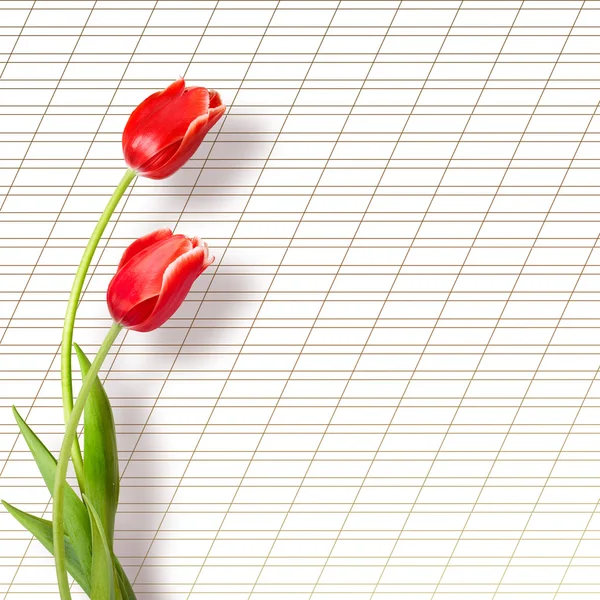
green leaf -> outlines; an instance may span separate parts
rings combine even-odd
[[[71,487],[67,484],[65,490],[64,510],[65,531],[70,540],[82,569],[86,573],[91,573],[92,557],[92,543],[89,516],[84,504]],[[45,446],[24,421],[13,405],[13,412],[20,430],[34,458],[40,472],[50,493],[53,494],[56,469],[56,460]]]
[[[94,598],[106,598],[106,571],[110,568],[113,575],[113,582],[118,585],[118,578],[114,572],[112,553],[114,537],[114,526],[119,494],[119,470],[116,435],[113,414],[109,400],[98,377],[96,377],[85,407],[84,418],[84,474],[86,503],[95,510],[98,517],[98,526],[104,539],[99,538],[99,532],[93,536],[92,564],[91,579]],[[74,344],[83,378],[89,372],[90,362],[79,346]],[[104,555],[104,540],[109,551],[110,563]],[[120,600],[121,592],[120,588],[113,591]]]
[[[119,470],[116,435],[113,414],[109,400],[99,379],[96,378],[85,407],[84,418],[84,462],[85,492],[87,497],[97,511],[111,550],[113,545],[115,516],[117,511],[119,491]],[[87,374],[91,363],[79,346],[74,344],[83,377]]]
[[[86,494],[83,494],[85,504],[89,512],[92,523],[93,560],[92,573],[92,592],[91,596],[96,600],[115,600],[115,590],[114,571],[115,569],[112,558],[112,553],[99,515],[90,501]],[[99,569],[100,565],[102,570]]]
[[[50,521],[31,515],[3,501],[1,501],[8,512],[24,527],[52,554],[54,553],[53,541],[52,524]],[[81,565],[76,552],[69,538],[65,535],[66,560],[67,570],[89,597],[91,591],[90,576],[89,569],[87,572]]]
[[[132,586],[124,570],[117,557],[113,556],[122,596],[123,600],[137,600]]]
[[[115,600],[124,600],[122,592],[122,583],[118,573],[116,567],[113,562],[113,580],[115,584],[114,592],[115,594]]]

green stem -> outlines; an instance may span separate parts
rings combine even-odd
[[[88,397],[100,369],[111,347],[122,328],[119,324],[113,323],[86,375],[82,382],[81,388],[68,420],[57,464],[53,494],[53,512],[52,516],[54,553],[58,583],[60,594],[62,600],[71,600],[66,566],[64,536],[64,501],[67,470],[72,447],[76,438],[78,425]]]
[[[69,299],[64,322],[61,349],[61,372],[62,398],[65,424],[69,422],[69,418],[73,409],[72,356],[73,331],[77,308],[85,279],[92,259],[99,242],[112,215],[125,191],[136,175],[135,171],[128,168],[114,192],[98,222],[89,240],[76,273]],[[77,437],[75,437],[71,453],[79,487],[83,494],[84,490],[83,463],[81,451]]]

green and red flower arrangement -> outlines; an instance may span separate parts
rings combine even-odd
[[[208,132],[226,111],[218,92],[199,87],[187,87],[181,78],[162,91],[149,96],[133,111],[124,129],[122,141],[124,156],[128,168],[109,201],[89,240],[76,273],[69,299],[63,328],[61,350],[61,378],[65,431],[57,461],[13,407],[17,423],[53,499],[52,522],[29,514],[5,502],[4,506],[55,558],[58,586],[62,600],[71,599],[69,573],[92,600],[135,600],[134,590],[113,550],[114,526],[119,496],[119,469],[115,425],[110,403],[97,374],[122,328],[143,332],[155,330],[167,321],[181,305],[195,280],[213,261],[206,243],[196,237],[189,237],[164,229],[152,232],[133,242],[125,251],[107,291],[107,304],[113,323],[92,362],[73,341],[74,322],[83,286],[92,258],[105,229],[124,192],[137,175],[153,179],[163,179],[175,173],[192,157]],[[74,403],[72,369],[72,352],[77,355],[82,378],[81,387]],[[79,494],[67,482],[67,471],[70,460],[75,472]],[[84,418],[83,453],[76,433],[82,414]]]

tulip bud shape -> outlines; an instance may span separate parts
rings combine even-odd
[[[208,132],[217,122],[226,111],[218,92],[201,87],[185,87],[184,79],[179,79],[164,90],[148,97],[133,111],[124,129],[122,143],[125,161],[129,167],[140,175],[152,179],[164,179],[179,170],[195,153]]]
[[[141,332],[147,332],[158,328],[173,315],[183,302],[193,283],[199,276],[215,260],[210,254],[207,244],[197,237],[188,238],[183,235],[174,235],[170,229],[161,229],[140,238],[131,244],[124,253],[115,275],[109,285],[107,293],[107,300],[109,311],[115,322],[127,328]]]

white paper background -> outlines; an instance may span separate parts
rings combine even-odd
[[[74,339],[94,354],[110,323],[103,295],[125,245],[141,234],[163,226],[206,238],[217,257],[175,317],[157,333],[121,335],[102,375],[116,412],[123,477],[116,546],[140,600],[204,598],[236,600],[408,598],[412,599],[595,598],[600,591],[600,525],[595,514],[600,496],[599,341],[600,295],[598,240],[600,2],[562,1],[62,1],[0,2],[0,487],[2,498],[36,514],[50,516],[49,498],[9,410],[13,403],[54,452],[62,434],[58,351],[67,295],[83,246],[123,170],[120,136],[128,115],[140,100],[178,78],[221,91],[229,111],[182,172],[163,182],[137,179],[110,224],[86,285]],[[0,513],[0,595],[5,599],[58,598],[52,560],[3,509]]]

